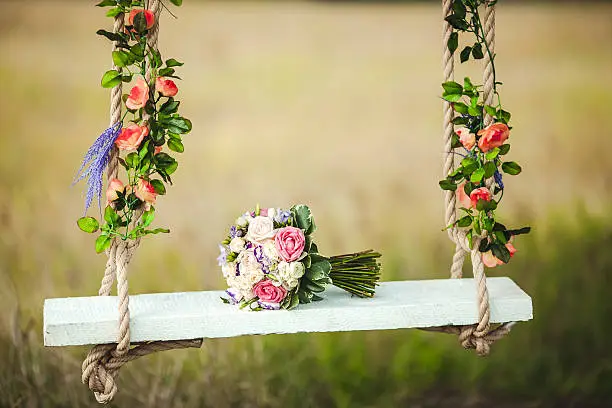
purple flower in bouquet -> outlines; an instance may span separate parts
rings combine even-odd
[[[226,262],[228,253],[227,252],[227,248],[223,245],[219,245],[220,254],[217,258],[218,264],[219,266],[223,266]]]
[[[499,187],[499,188],[503,190],[504,189],[504,185],[502,179],[502,174],[498,171],[500,170],[496,170],[494,174],[494,179],[497,184]]]
[[[235,227],[237,226],[232,226],[230,229],[230,238],[242,237],[243,235],[243,231],[242,231]]]
[[[286,210],[280,210],[275,214],[274,221],[280,224],[283,224],[287,222],[291,217],[291,212]]]
[[[86,178],[87,188],[85,199],[85,214],[90,206],[95,196],[98,200],[98,205],[101,209],[101,199],[103,183],[103,175],[110,158],[110,153],[115,141],[119,135],[122,125],[120,121],[107,129],[99,136],[88,150],[83,159],[82,163],[72,184],[75,184]]]

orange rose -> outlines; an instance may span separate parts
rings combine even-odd
[[[121,150],[132,151],[137,150],[145,136],[147,136],[149,132],[148,126],[140,126],[136,124],[132,124],[127,127],[122,129],[120,134],[115,141],[116,146]]]
[[[488,188],[484,187],[474,189],[470,194],[471,207],[476,208],[477,203],[481,199],[488,202],[492,199],[492,197],[491,193]]]
[[[482,260],[485,266],[492,268],[505,263],[493,255],[492,251],[488,251],[482,254]],[[510,257],[513,257],[517,250],[510,242],[509,242],[505,245],[510,253]]]
[[[454,132],[459,136],[459,139],[461,143],[467,150],[471,150],[475,145],[476,143],[476,139],[474,133],[470,133],[469,129],[468,129],[464,127],[458,129]]]
[[[144,13],[144,15],[146,22],[146,28],[149,29],[153,27],[155,21],[155,17],[153,12],[149,10],[139,9],[135,9],[130,12],[130,13],[128,17],[128,23],[129,27],[134,25],[134,20],[137,14],[142,13]]]
[[[482,152],[487,152],[492,149],[501,146],[508,139],[509,135],[509,129],[507,125],[502,123],[494,123],[486,128],[479,131],[478,134],[481,137],[478,141],[478,146]]]
[[[157,92],[166,97],[171,97],[175,96],[178,92],[178,88],[174,81],[167,79],[163,77],[158,77],[155,82],[155,88]]]
[[[132,88],[128,97],[125,103],[127,108],[132,110],[136,110],[144,107],[149,97],[149,88],[146,82],[143,78],[138,78],[135,84]]]
[[[149,204],[155,204],[157,194],[152,184],[148,181],[141,178],[136,185],[134,190],[134,194],[141,200]]]
[[[109,179],[108,186],[106,193],[107,203],[109,204],[118,199],[118,192],[124,192],[125,188],[122,182],[118,179],[115,178],[110,180]]]
[[[461,206],[467,209],[471,208],[471,200],[469,196],[465,193],[465,186],[466,182],[462,182],[458,187],[456,191],[456,196]]]

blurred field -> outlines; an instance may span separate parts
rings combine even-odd
[[[375,246],[384,252],[386,280],[446,277],[452,249],[443,233],[442,196],[437,187],[441,167],[440,12],[437,5],[331,5],[304,3],[185,3],[177,20],[164,16],[159,47],[165,55],[183,60],[181,97],[185,115],[195,122],[170,193],[159,202],[157,225],[171,227],[172,235],[144,240],[129,272],[132,293],[221,289],[223,285],[215,264],[216,244],[235,215],[258,202],[265,206],[309,202],[317,217],[319,247],[329,254]],[[612,268],[612,162],[609,154],[612,81],[612,5],[505,5],[498,10],[497,62],[505,106],[514,114],[511,157],[523,165],[523,175],[509,180],[502,213],[509,225],[532,224],[535,233],[515,243],[519,251],[511,265],[489,272],[511,276],[534,297],[535,321],[518,325],[512,335],[495,346],[492,357],[482,360],[463,350],[451,336],[409,331],[255,337],[207,341],[201,350],[174,352],[137,361],[122,371],[115,406],[186,407],[307,407],[566,406],[579,407],[606,406],[612,395],[610,272]],[[87,349],[43,349],[41,328],[43,298],[96,294],[105,259],[93,253],[93,240],[78,231],[74,222],[82,212],[82,186],[69,187],[84,151],[107,124],[108,94],[96,85],[109,60],[108,44],[94,32],[110,24],[92,4],[52,2],[4,3],[0,19],[0,149],[0,407],[38,407],[94,406],[94,399],[80,383],[80,361]]]

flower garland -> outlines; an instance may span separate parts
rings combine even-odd
[[[471,248],[475,236],[482,236],[479,247],[483,262],[489,268],[509,262],[516,250],[512,243],[512,237],[530,232],[530,228],[510,229],[497,221],[495,212],[504,195],[504,187],[502,172],[509,175],[517,175],[522,171],[521,166],[513,161],[504,161],[503,157],[510,151],[510,145],[507,141],[512,128],[508,125],[512,115],[502,108],[501,99],[499,94],[494,63],[495,57],[488,45],[479,12],[480,6],[491,7],[498,1],[476,0],[454,0],[452,4],[452,13],[444,19],[454,28],[446,46],[452,54],[458,49],[459,33],[471,33],[474,37],[474,43],[464,47],[460,53],[460,60],[462,64],[471,58],[478,60],[486,56],[491,61],[493,76],[493,94],[496,100],[495,105],[488,105],[481,97],[483,86],[474,84],[467,76],[461,84],[453,81],[442,83],[443,91],[442,98],[450,103],[456,115],[451,122],[457,126],[452,141],[453,152],[463,158],[458,167],[438,183],[443,190],[456,191],[457,199],[465,215],[448,227],[464,228]],[[485,114],[495,119],[492,124],[485,126]],[[493,181],[490,185],[486,181],[492,177]]]
[[[80,229],[89,233],[101,232],[95,243],[96,252],[100,253],[107,249],[114,238],[126,239],[136,239],[148,234],[167,233],[168,229],[161,228],[149,229],[155,214],[154,205],[158,196],[166,193],[166,184],[172,184],[171,176],[177,169],[178,163],[174,157],[163,151],[165,146],[172,152],[183,153],[182,135],[192,130],[192,123],[178,113],[180,102],[175,98],[178,92],[175,69],[184,64],[172,58],[163,60],[160,52],[148,43],[148,34],[154,27],[156,17],[152,11],[145,9],[143,0],[102,0],[97,7],[111,7],[106,14],[110,18],[127,15],[124,32],[111,32],[101,29],[96,33],[115,43],[112,59],[117,69],[108,70],[102,75],[101,84],[103,88],[112,88],[124,82],[132,84],[130,91],[121,98],[126,109],[120,121],[114,124],[101,135],[87,153],[80,168],[75,182],[86,178],[88,186],[85,203],[85,213],[96,195],[101,208],[102,180],[113,146],[123,153],[118,159],[126,174],[123,181],[116,178],[109,180],[106,195],[107,201],[103,216],[103,226],[95,217],[82,217],[76,222]],[[171,0],[177,6],[182,5],[182,0]]]
[[[226,291],[228,298],[221,298],[225,303],[236,304],[248,310],[265,310],[292,309],[300,304],[323,300],[318,294],[324,291],[327,285],[332,284],[360,297],[373,297],[380,274],[380,265],[377,261],[381,254],[370,250],[359,253],[328,257],[319,254],[317,245],[313,242],[312,235],[317,229],[310,210],[306,205],[297,205],[288,210],[279,208],[257,208],[240,216],[230,228],[228,235],[220,246],[219,265],[229,287]]]

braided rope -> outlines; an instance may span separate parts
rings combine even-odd
[[[477,296],[478,316],[478,323],[470,326],[451,326],[425,329],[432,331],[439,331],[458,335],[461,344],[466,348],[474,348],[478,355],[487,355],[490,350],[490,345],[508,333],[512,327],[511,323],[503,324],[492,330],[490,326],[490,305],[483,262],[478,248],[482,237],[475,238],[471,248],[465,233],[456,227],[448,228],[448,236],[456,245],[450,272],[451,278],[457,279],[463,276],[462,270],[466,254],[470,253]],[[443,170],[445,177],[454,170],[455,166],[452,148],[452,139],[454,132],[452,120],[454,115],[451,103],[444,101],[443,106],[443,143],[444,147]],[[447,46],[448,41],[454,29],[448,22],[444,21],[443,30],[443,65],[444,81],[452,81],[454,77],[454,58]],[[495,41],[495,7],[485,4],[485,38],[492,55],[494,55]],[[487,54],[484,71],[484,102],[491,105],[493,101],[494,89],[494,80],[493,63]],[[445,225],[453,225],[457,219],[456,210],[456,191],[445,191]],[[452,0],[442,0],[443,17],[452,14]],[[486,114],[485,125],[492,123],[493,118]],[[486,183],[489,188],[493,182],[490,178]]]
[[[105,404],[111,401],[118,390],[115,380],[121,367],[128,362],[149,354],[166,350],[188,348],[200,348],[203,339],[147,342],[132,347],[130,341],[130,327],[129,295],[127,274],[128,266],[141,240],[123,241],[114,239],[107,251],[108,260],[105,267],[105,271],[99,291],[99,296],[109,296],[116,278],[117,284],[119,323],[118,344],[105,344],[93,346],[82,364],[82,382],[88,386],[99,403]],[[161,2],[157,0],[147,0],[147,8],[155,14],[155,23],[148,35],[147,41],[151,48],[157,50],[159,27],[159,18],[162,8]],[[122,108],[122,83],[111,89],[110,116],[110,124],[114,125],[121,120]],[[118,149],[113,146],[107,171],[108,179],[116,178],[118,173]],[[114,32],[121,32],[124,27],[124,15],[120,14],[115,17],[113,28]],[[135,213],[133,224],[137,222],[144,211],[140,210]],[[148,83],[151,78],[151,71],[148,70],[145,78]],[[122,70],[113,65],[113,69]],[[148,115],[144,115],[144,119],[148,120]],[[117,45],[113,43],[113,51]]]

